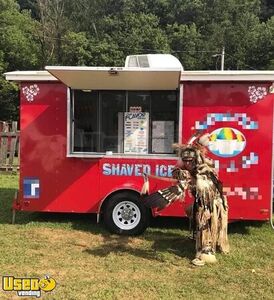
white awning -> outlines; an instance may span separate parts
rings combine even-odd
[[[62,82],[73,89],[90,90],[169,90],[174,90],[179,88],[179,84],[181,72],[181,69],[169,69],[169,70],[145,68],[119,68],[97,67],[81,67],[47,66],[45,69]]]

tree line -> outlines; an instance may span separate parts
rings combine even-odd
[[[186,70],[211,70],[220,69],[220,53],[225,46],[225,69],[234,70],[274,70],[274,0],[114,0],[0,0],[0,73],[17,70],[41,70],[47,65],[123,66],[126,56],[132,54],[157,53],[171,53],[179,59]],[[5,82],[3,74],[0,78],[0,120],[18,119],[18,99],[17,88],[14,84]]]

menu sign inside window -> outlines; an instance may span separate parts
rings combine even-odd
[[[125,112],[124,117],[124,153],[144,154],[148,154],[148,150],[149,118],[149,113],[141,112]]]

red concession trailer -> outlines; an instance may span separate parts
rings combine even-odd
[[[129,234],[140,233],[146,228],[150,214],[140,201],[138,196],[143,184],[143,172],[164,177],[171,176],[172,168],[177,164],[177,158],[171,146],[175,142],[184,143],[196,129],[211,134],[207,153],[214,161],[220,177],[224,184],[224,191],[229,200],[229,220],[270,220],[272,212],[272,166],[274,78],[274,71],[184,71],[173,56],[145,55],[127,58],[128,66],[119,68],[95,67],[68,67],[54,66],[46,67],[46,71],[19,71],[6,73],[6,79],[20,83],[20,186],[17,198],[13,204],[14,211],[96,213],[98,217],[102,215],[108,228],[114,233]],[[159,212],[152,211],[152,216],[185,216],[185,208],[192,200],[188,197],[184,203],[178,202]],[[150,185],[151,191],[165,187],[167,182],[151,178]],[[166,59],[172,59],[173,64],[160,64]]]

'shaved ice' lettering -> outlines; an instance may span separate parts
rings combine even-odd
[[[142,173],[150,174],[154,174],[158,176],[165,177],[171,177],[172,170],[174,167],[174,165],[158,165],[158,164],[152,169],[150,165],[146,164],[122,164],[116,163],[118,164],[105,163],[104,165],[103,163],[102,171],[103,175],[110,176],[108,175],[117,176],[141,176],[144,174]]]

